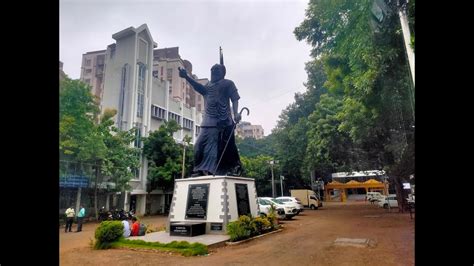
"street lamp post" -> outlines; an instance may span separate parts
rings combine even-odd
[[[284,176],[280,175],[280,179],[281,191],[281,196],[283,196],[283,184]]]
[[[275,198],[275,191],[274,176],[273,165],[278,163],[278,161],[272,160],[270,161],[269,162],[271,166],[272,183],[272,197]]]
[[[183,139],[183,153],[182,168],[182,179],[184,179],[185,173],[185,159],[186,147],[186,143]]]
[[[270,161],[271,169],[272,185],[272,197],[275,198],[274,179],[274,174],[273,169],[274,161],[272,161],[274,160]]]

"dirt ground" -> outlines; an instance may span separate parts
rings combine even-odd
[[[306,210],[299,215],[288,221],[283,221],[284,228],[282,232],[268,235],[239,245],[222,247],[211,249],[209,255],[197,257],[184,257],[179,255],[160,252],[124,250],[92,250],[89,246],[90,238],[92,240],[97,223],[84,224],[82,233],[64,233],[64,228],[60,232],[60,265],[102,265],[111,263],[113,265],[260,265],[414,265],[414,220],[410,219],[409,213],[399,213],[398,209],[386,210],[365,202],[329,203],[324,202],[324,207],[317,210]],[[333,246],[335,238],[367,238],[375,241],[376,245],[371,248]],[[147,223],[151,223],[157,227],[163,227],[168,218],[160,215],[143,219]]]

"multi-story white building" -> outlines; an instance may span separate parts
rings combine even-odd
[[[236,136],[240,137],[241,138],[251,138],[260,139],[264,138],[264,130],[262,126],[260,125],[253,125],[252,126],[250,122],[247,122],[243,121],[238,124],[237,123],[236,132]]]
[[[199,126],[202,118],[200,112],[194,107],[187,105],[183,98],[174,97],[170,88],[171,84],[168,79],[162,79],[154,73],[154,48],[158,47],[145,23],[138,28],[130,27],[112,35],[116,42],[108,46],[104,54],[104,71],[100,105],[102,112],[106,109],[114,109],[118,111],[115,117],[116,126],[122,130],[128,130],[135,128],[141,137],[147,137],[149,133],[159,128],[165,120],[176,120],[182,129],[175,133],[174,137],[177,142],[181,142],[186,135],[191,136],[193,144],[199,132]],[[142,155],[140,168],[136,170],[136,175],[130,182],[132,190],[123,195],[123,207],[126,211],[131,208],[135,209],[137,214],[154,213],[164,211],[165,205],[171,201],[172,192],[158,190],[152,191],[147,204],[147,160]],[[177,64],[172,72],[177,73]],[[90,77],[86,73],[81,78]],[[92,53],[86,53],[83,57],[87,55]],[[142,145],[137,142],[135,145]]]
[[[162,81],[169,81],[169,93],[171,98],[177,101],[184,103],[186,107],[195,107],[201,112],[203,108],[203,98],[201,94],[196,93],[190,84],[186,80],[179,77],[178,67],[181,68],[185,68],[189,74],[193,75],[196,80],[198,78],[192,74],[192,64],[187,60],[180,59],[179,51],[179,47],[173,47],[154,50],[154,59],[153,76],[158,78]]]
[[[83,54],[82,64],[81,69],[80,80],[91,86],[91,91],[99,100],[102,96],[104,79],[106,50],[101,50],[97,51],[94,51]]]

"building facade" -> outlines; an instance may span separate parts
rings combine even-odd
[[[103,91],[104,80],[105,66],[105,62],[106,50],[100,50],[98,51],[94,51],[83,54],[81,69],[80,80],[92,87],[91,88],[91,92],[99,99],[102,97]]]
[[[155,56],[157,44],[153,39],[147,25],[143,24],[139,28],[130,27],[112,35],[115,43],[108,45],[107,49],[102,51],[89,52],[83,55],[83,67],[81,71],[81,79],[90,85],[94,94],[100,98],[100,108],[102,112],[108,109],[117,109],[117,114],[114,118],[117,127],[122,130],[135,129],[139,137],[147,137],[149,133],[158,129],[166,120],[175,120],[183,128],[174,134],[174,139],[178,142],[182,142],[185,136],[189,136],[194,144],[199,132],[202,115],[196,107],[196,98],[187,89],[187,85],[182,83],[178,75],[178,67],[190,68],[191,64],[185,60],[181,60],[177,54],[177,48],[171,51],[178,60],[168,62],[167,59],[159,59]],[[106,205],[109,206],[109,200],[113,201],[113,206],[127,210],[134,209],[138,215],[164,213],[166,207],[171,201],[172,191],[153,190],[147,198],[147,185],[148,163],[145,157],[141,156],[139,169],[134,169],[135,176],[130,182],[131,190],[121,194],[117,203],[117,195],[110,195],[106,200]],[[166,76],[160,76],[161,67],[165,70],[171,69],[170,79]],[[98,75],[97,69],[104,69],[100,80]],[[142,141],[133,143],[138,147],[142,147]],[[174,83],[178,85],[173,88]],[[207,82],[203,78],[202,82]],[[190,86],[190,90],[194,91]]]
[[[236,136],[242,138],[251,138],[260,139],[264,138],[264,130],[262,126],[260,125],[253,125],[249,122],[248,122],[243,121],[238,124],[237,123],[236,132]]]
[[[201,94],[196,93],[190,84],[186,80],[179,77],[178,68],[183,68],[196,79],[198,78],[192,74],[192,64],[187,60],[183,60],[179,54],[179,47],[173,47],[154,50],[154,59],[153,76],[163,81],[168,81],[169,85],[169,94],[171,98],[179,102],[183,102],[187,108],[196,107],[199,112],[201,112],[203,108],[203,98]]]

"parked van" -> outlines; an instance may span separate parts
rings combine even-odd
[[[322,202],[318,197],[314,191],[305,189],[297,189],[293,190],[290,190],[291,196],[296,198],[300,200],[302,205],[306,207],[308,207],[314,210],[316,210],[320,207],[322,207]]]

